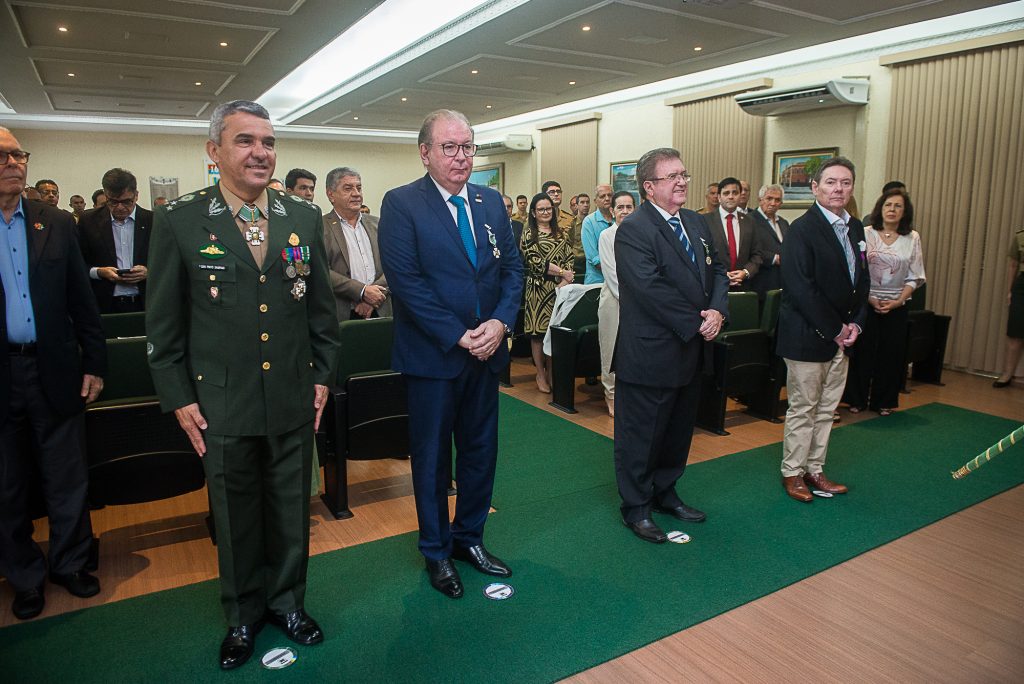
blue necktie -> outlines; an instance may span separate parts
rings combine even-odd
[[[669,224],[672,228],[677,238],[682,242],[684,247],[692,262],[696,265],[697,261],[696,256],[691,244],[683,230],[681,223],[678,217],[672,216],[667,219]]]
[[[454,195],[449,198],[449,202],[455,205],[457,209],[457,224],[464,247],[471,263],[475,269],[477,265],[476,250],[476,246],[473,238],[472,231],[465,205],[465,200],[459,196]]]

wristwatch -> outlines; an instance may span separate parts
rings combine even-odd
[[[514,332],[508,325],[503,323],[504,330],[505,334],[506,337],[510,338],[513,336]]]

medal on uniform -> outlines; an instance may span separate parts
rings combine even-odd
[[[285,264],[285,274],[287,278],[304,277],[308,276],[312,272],[309,265],[310,255],[309,246],[294,246],[282,249],[281,254],[282,259]],[[298,242],[297,236],[293,235],[296,239]]]
[[[298,278],[293,285],[291,292],[292,296],[298,301],[303,297],[306,292],[306,283],[302,278]]]
[[[702,236],[700,239],[705,252],[706,256],[705,260],[707,265],[712,265],[712,259],[710,255],[710,249],[707,243]]]
[[[251,224],[245,232],[245,240],[252,246],[258,246],[262,244],[266,237],[264,231],[259,228],[257,223],[262,215],[260,209],[256,205],[245,204],[238,210],[238,216]]]
[[[215,286],[211,286],[209,289],[211,299],[216,300],[219,296],[219,287]]]
[[[299,237],[295,233],[291,233],[288,239],[288,244],[293,247],[297,247],[299,245],[300,241]]]

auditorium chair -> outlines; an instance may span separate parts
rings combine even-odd
[[[760,388],[739,398],[740,402],[746,405],[749,414],[776,423],[781,422],[780,417],[785,413],[785,403],[781,398],[781,391],[786,386],[787,370],[784,360],[775,354],[777,327],[782,295],[781,289],[767,291],[761,314],[760,329],[767,335],[770,353],[769,381]]]
[[[145,336],[145,312],[133,312],[131,313],[102,314],[101,318],[105,339],[112,339]]]
[[[552,397],[551,406],[571,414],[577,412],[574,407],[575,379],[581,377],[587,378],[601,375],[601,365],[598,328],[598,302],[601,288],[594,287],[583,294],[559,325],[550,327],[551,341]]]
[[[173,413],[162,413],[151,378],[146,356],[146,337],[107,339],[108,370],[100,400],[89,405],[85,413],[86,452],[89,471],[89,498],[92,505],[132,504],[166,499],[200,489],[205,481],[201,459],[195,452]]]
[[[409,457],[407,396],[403,377],[390,369],[393,332],[393,318],[340,322],[341,343],[335,385],[330,390],[321,425],[322,432],[318,437],[318,451],[323,457],[325,493],[320,497],[337,520],[354,517],[349,507],[347,464],[348,460],[370,460]]]
[[[770,371],[773,355],[769,337],[761,328],[757,292],[730,292],[728,296],[729,317],[725,328],[710,345],[712,374],[700,373],[701,391],[696,420],[697,426],[719,435],[729,434],[725,429],[725,416],[728,397],[752,394],[763,390],[770,380]]]

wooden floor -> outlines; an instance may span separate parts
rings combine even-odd
[[[573,682],[788,681],[1012,682],[1024,681],[1024,487],[1018,487],[916,532],[779,591],[571,678]],[[142,505],[109,507],[92,513],[94,530],[101,540],[100,579],[104,590],[91,600],[75,599],[59,588],[48,586],[45,616],[214,578],[217,574],[215,550],[207,538],[205,525],[206,495],[203,491],[171,500]],[[415,530],[416,525],[408,461],[381,461],[350,464],[352,520],[335,521],[318,500],[312,506],[311,553],[317,554]],[[989,379],[946,371],[944,387],[914,384],[900,402],[906,408],[937,401],[1024,421],[1024,386],[994,390]],[[550,396],[537,392],[531,364],[515,361],[512,373],[514,387],[502,391],[611,438],[613,429],[599,386],[579,386],[576,414],[570,416],[546,406]],[[782,440],[782,427],[732,411],[727,421],[728,437],[696,432],[689,462],[697,462]],[[0,581],[0,626],[16,622],[7,607],[14,596],[5,581]],[[875,416],[843,414],[843,425]],[[38,524],[37,539],[46,539],[46,525]],[[894,467],[893,477],[914,477]]]

